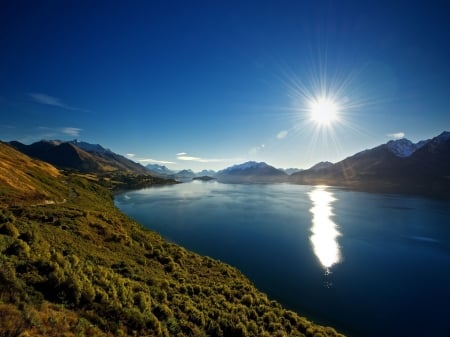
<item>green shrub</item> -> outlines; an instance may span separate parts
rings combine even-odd
[[[19,237],[19,233],[20,234],[17,228],[12,223],[8,222],[7,223],[0,225],[0,234],[7,235],[12,237],[15,238]]]
[[[28,244],[24,241],[19,239],[17,239],[6,249],[5,253],[8,255],[14,255],[20,257],[26,257],[26,258],[30,256],[30,248]]]

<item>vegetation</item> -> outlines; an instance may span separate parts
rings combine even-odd
[[[49,165],[34,161],[0,143],[0,167],[15,167],[14,174],[6,175],[4,168],[0,173],[0,337],[31,336],[314,336],[342,336],[333,329],[316,325],[288,310],[259,291],[238,270],[224,263],[198,255],[166,241],[156,233],[146,230],[114,207],[111,191],[100,185],[96,176],[82,176],[72,173],[61,173]],[[13,177],[20,177],[23,183],[16,182]]]

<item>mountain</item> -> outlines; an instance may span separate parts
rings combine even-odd
[[[50,204],[64,201],[67,196],[66,194],[67,188],[63,182],[61,173],[56,168],[49,164],[32,158],[14,149],[6,143],[0,142],[0,210],[5,207],[31,203],[36,204]],[[47,184],[49,180],[53,184]],[[0,223],[2,221],[0,216]]]
[[[348,187],[358,189],[383,192],[406,193],[414,193],[445,196],[450,196],[450,132],[445,132],[432,139],[419,142],[415,144],[405,139],[390,141],[374,148],[360,152],[328,167],[318,170],[309,169],[290,176],[290,182],[302,184],[322,184]]]
[[[415,151],[425,145],[428,141],[423,141],[416,144],[407,139],[401,139],[397,140],[392,140],[387,143],[386,146],[392,153],[398,157],[408,157],[412,155]]]
[[[290,175],[294,173],[296,173],[302,171],[303,171],[303,169],[295,168],[289,168],[285,169],[279,169],[285,172],[286,174]]]
[[[60,168],[69,169],[73,169],[82,172],[109,173],[118,171],[139,174],[147,174],[149,173],[143,166],[128,159],[109,150],[105,149],[101,146],[77,141],[64,142],[60,141],[48,141],[44,140],[27,145],[15,141],[8,143],[12,146],[23,153],[35,158],[45,161]]]
[[[0,144],[0,336],[95,336],[99,337],[120,336],[307,336],[344,337],[331,328],[317,325],[284,308],[261,292],[238,270],[222,262],[196,254],[167,241],[155,232],[147,230],[115,208],[112,194],[89,175],[78,172],[60,171],[53,166],[25,155],[7,144]]]
[[[145,166],[145,167],[153,173],[160,175],[171,175],[175,173],[175,172],[167,168],[166,166],[157,164],[149,164]]]
[[[216,176],[217,172],[213,170],[207,170],[205,169],[201,171],[196,173],[196,176],[199,177],[205,176],[214,177]]]
[[[101,145],[97,144],[91,144],[86,142],[75,140],[71,141],[68,142],[70,143],[77,146],[79,148],[91,153],[96,153],[101,154],[112,153],[112,151],[108,149],[103,148]]]
[[[194,177],[198,176],[190,169],[184,169],[170,176],[172,178],[178,181],[182,182],[186,182],[191,181]]]
[[[333,163],[326,161],[322,161],[312,166],[312,167],[308,169],[312,171],[317,171],[328,168],[329,167],[333,165]]]
[[[245,163],[237,165],[232,166],[218,172],[216,177],[219,182],[232,183],[270,183],[281,182],[287,179],[287,175],[285,172],[267,164],[263,162],[258,162],[250,161]]]

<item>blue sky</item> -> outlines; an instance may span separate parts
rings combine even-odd
[[[444,1],[93,1],[12,1],[0,4],[0,140],[18,140],[28,143],[42,139],[77,139],[102,145],[144,164],[151,162],[162,163],[173,169],[218,169],[248,160],[265,161],[277,167],[308,167],[323,159],[335,162],[364,149],[404,136],[414,141],[430,138],[450,128],[450,5]],[[325,95],[338,105],[338,120],[322,127],[310,119],[310,100]]]

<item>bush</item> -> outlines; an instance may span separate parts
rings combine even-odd
[[[28,322],[25,319],[22,314],[15,306],[8,304],[0,304],[0,337],[17,337],[23,333],[29,326]]]
[[[30,248],[28,244],[24,241],[19,239],[17,239],[6,249],[5,253],[8,255],[14,255],[20,257],[29,257],[30,255]]]
[[[16,238],[19,236],[19,232],[17,228],[11,223],[9,222],[0,226],[0,234],[11,236],[11,237]]]

